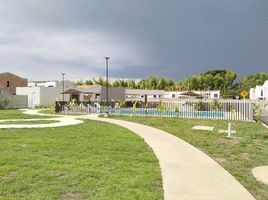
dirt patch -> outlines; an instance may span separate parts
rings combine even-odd
[[[52,177],[54,177],[59,178],[63,176],[64,175],[60,172],[56,171],[50,171],[49,175]]]
[[[61,195],[59,199],[62,200],[81,200],[82,198],[79,192],[73,191],[67,191],[65,192]]]
[[[17,171],[11,171],[10,173],[4,176],[2,176],[2,179],[5,180],[9,180],[15,176],[17,175]]]
[[[220,164],[227,162],[227,160],[223,158],[215,158],[216,162],[218,162]]]
[[[245,160],[250,160],[250,154],[248,153],[242,153],[241,156],[242,159]]]
[[[241,143],[240,139],[236,138],[229,138],[231,139],[227,138],[220,138],[222,139],[218,139],[218,142],[222,144],[233,145],[235,145]]]

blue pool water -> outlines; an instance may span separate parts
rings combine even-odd
[[[128,115],[147,116],[158,116],[177,117],[175,116],[182,117],[195,117],[214,118],[223,118],[224,116],[224,112],[210,111],[206,111],[188,112],[184,111],[178,112],[172,111],[174,110],[167,111],[163,111],[161,112],[156,109],[149,109],[137,108],[135,113],[132,108],[120,108],[118,109],[114,109],[104,110],[101,112],[107,112],[107,110],[110,114],[121,115]]]

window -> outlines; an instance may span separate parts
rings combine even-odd
[[[153,95],[153,98],[157,98],[157,95]]]
[[[172,94],[172,98],[175,98],[175,94]]]
[[[7,81],[6,83],[6,87],[10,87],[10,81]]]
[[[214,98],[218,98],[218,94],[216,92],[214,95]]]
[[[261,97],[263,97],[263,90],[261,90]]]

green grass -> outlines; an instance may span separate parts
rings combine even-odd
[[[151,149],[147,146],[141,138],[128,130],[118,126],[106,123],[91,121],[87,121],[80,125],[56,128],[32,129],[6,129],[0,130],[0,139],[1,143],[0,148],[0,199],[79,199],[102,200],[162,200],[163,196],[162,185],[159,164]]]
[[[23,113],[23,111],[15,109],[10,109],[6,110],[0,110],[0,120],[9,119],[25,119],[42,118],[50,118],[55,116],[48,116],[28,115]]]
[[[36,120],[32,121],[8,121],[0,122],[0,125],[17,124],[47,124],[59,122],[58,120]]]
[[[114,118],[127,120],[147,125],[161,129],[170,133],[188,142],[201,150],[210,156],[228,171],[255,196],[256,199],[261,200],[268,200],[268,186],[258,181],[256,181],[251,172],[252,168],[264,165],[268,165],[268,130],[260,124],[252,122],[234,122],[234,128],[237,132],[232,139],[225,138],[227,134],[218,133],[218,129],[227,129],[228,121],[212,120],[166,118],[138,117],[115,116],[111,116]],[[214,132],[191,130],[194,125],[203,125],[214,126]]]
[[[86,115],[83,113],[79,113],[79,112],[76,114],[66,114],[56,113],[50,109],[42,109],[44,110],[40,110],[39,113],[47,114],[56,115],[54,114],[58,115],[67,116],[65,115],[70,116],[75,116]]]

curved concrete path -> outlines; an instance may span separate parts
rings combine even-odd
[[[27,110],[29,109],[23,111],[24,114],[34,115],[49,116],[61,116],[58,118],[49,118],[31,119],[10,120],[8,119],[4,120],[0,120],[1,121],[29,121],[48,120],[54,120],[58,122],[46,124],[16,124],[0,125],[0,129],[15,128],[46,128],[59,127],[64,126],[75,125],[83,123],[83,121],[76,118],[78,117],[74,116],[68,116],[54,115],[39,113],[39,110]]]
[[[96,115],[82,116],[84,118],[116,124],[126,128],[137,134],[144,139],[146,143],[150,146],[159,160],[160,164],[163,181],[164,197],[165,200],[254,200],[255,198],[231,175],[216,162],[208,156],[188,143],[168,133],[155,128],[131,122],[106,118],[100,118]]]

